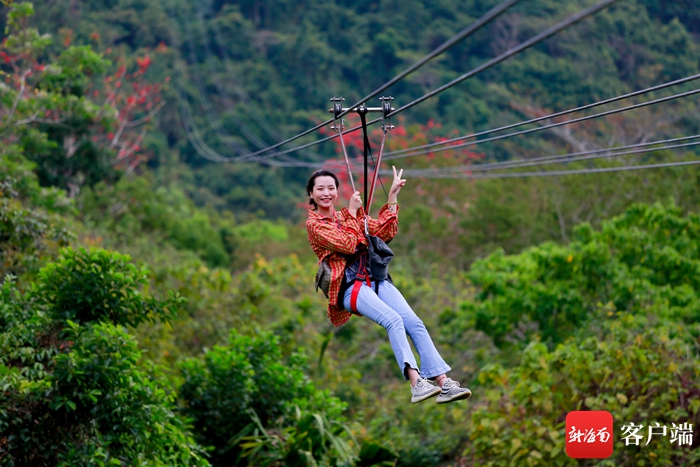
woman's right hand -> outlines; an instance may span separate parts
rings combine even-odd
[[[362,202],[359,191],[356,191],[350,198],[349,202],[348,209],[350,213],[353,217],[357,217],[357,212],[362,206]]]

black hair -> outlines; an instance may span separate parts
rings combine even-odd
[[[337,176],[333,173],[325,169],[321,169],[314,172],[311,176],[307,183],[306,190],[307,194],[310,198],[309,203],[316,208],[318,207],[315,202],[311,196],[311,194],[314,188],[316,178],[322,176],[329,176],[333,178],[336,185],[336,189],[340,189],[340,182]]]

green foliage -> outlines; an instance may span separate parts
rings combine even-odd
[[[3,465],[63,466],[114,465],[118,466],[145,465],[171,466],[182,465],[208,465],[183,422],[174,412],[174,396],[168,389],[160,368],[139,364],[141,354],[134,339],[114,323],[135,323],[145,318],[144,312],[156,312],[162,308],[160,303],[141,297],[138,290],[144,272],[128,265],[124,256],[101,251],[64,250],[58,264],[50,264],[42,270],[30,292],[23,294],[9,278],[0,289],[0,427]],[[96,310],[90,310],[84,303],[92,303]],[[83,322],[77,323],[68,319],[75,317]]]
[[[592,330],[597,336],[563,343],[550,353],[544,344],[533,342],[524,350],[519,364],[509,370],[497,364],[485,367],[479,376],[483,405],[475,409],[471,418],[470,442],[466,450],[467,465],[502,466],[566,466],[579,464],[564,453],[566,413],[572,410],[609,410],[615,419],[614,450],[611,458],[596,463],[601,466],[691,466],[700,461],[700,452],[690,446],[683,447],[669,443],[667,439],[655,439],[647,446],[626,446],[619,435],[621,426],[632,422],[646,426],[659,422],[666,425],[688,422],[696,426],[700,421],[700,402],[691,395],[700,392],[700,367],[697,362],[697,350],[689,347],[685,338],[686,330],[682,325],[661,326],[627,313],[621,313],[611,320],[600,319]]]
[[[71,234],[55,216],[49,216],[37,209],[25,209],[19,199],[19,193],[15,188],[15,180],[7,178],[3,179],[0,171],[0,278],[11,273],[16,275],[34,269],[46,255],[51,255],[59,247],[67,245],[72,238]]]
[[[27,2],[12,5],[8,18],[3,54],[12,58],[13,75],[8,75],[16,85],[16,89],[5,87],[0,91],[0,99],[12,111],[4,118],[3,137],[17,140],[25,157],[35,162],[38,176],[42,184],[75,190],[83,183],[90,185],[105,179],[116,180],[117,173],[110,162],[112,152],[95,144],[92,135],[98,122],[108,122],[112,117],[103,116],[100,107],[85,97],[91,74],[104,72],[110,63],[86,46],[70,47],[64,50],[54,62],[48,65],[39,65],[37,61],[51,41],[49,35],[40,35],[36,29],[27,27],[28,18],[34,14],[33,6]]]
[[[241,457],[248,460],[254,465],[264,467],[278,465],[306,467],[347,466],[356,465],[357,458],[351,445],[340,435],[347,434],[352,438],[352,434],[339,421],[330,419],[320,413],[311,413],[302,415],[302,411],[296,408],[295,415],[296,424],[283,429],[280,435],[274,434],[266,430],[253,413],[251,415],[257,427],[252,435],[240,437],[240,445],[243,450]],[[375,454],[373,458],[380,458],[376,453],[366,453],[365,457]],[[370,465],[376,465],[370,461]]]
[[[611,309],[639,313],[652,313],[660,319],[688,323],[697,322],[700,299],[698,295],[700,264],[698,241],[700,237],[700,218],[696,215],[683,216],[679,209],[674,207],[635,205],[622,215],[604,222],[601,231],[595,231],[587,224],[579,225],[574,232],[574,239],[567,247],[549,243],[530,248],[518,255],[507,256],[500,250],[482,260],[475,262],[468,276],[478,290],[475,301],[462,303],[461,325],[484,331],[500,346],[515,344],[522,346],[536,337],[548,343],[560,343],[596,314],[599,304],[610,304]],[[453,328],[456,333],[464,327]]]
[[[6,276],[0,292],[0,465],[205,465],[203,445],[216,465],[555,465],[574,464],[563,455],[563,416],[572,409],[605,409],[624,421],[698,424],[697,320],[699,217],[682,215],[698,206],[698,171],[690,168],[580,178],[461,181],[412,180],[402,194],[401,233],[392,246],[398,254],[391,268],[398,286],[427,325],[441,353],[454,369],[450,375],[475,389],[472,401],[443,407],[408,405],[408,385],[399,377],[384,329],[360,317],[335,330],[325,317],[325,301],[310,285],[316,266],[301,226],[271,219],[301,220],[307,170],[273,168],[254,164],[209,164],[200,159],[184,138],[174,88],[143,145],[152,159],[148,171],[123,177],[115,169],[119,106],[102,104],[120,80],[135,72],[116,56],[151,54],[160,78],[174,77],[172,31],[185,42],[188,33],[170,22],[166,9],[172,6],[184,17],[220,28],[222,44],[207,58],[203,42],[213,36],[194,34],[188,74],[201,73],[204,89],[238,96],[234,109],[220,107],[224,99],[213,99],[213,108],[235,140],[245,145],[240,120],[266,142],[283,139],[262,130],[260,115],[288,136],[328,117],[318,103],[339,92],[351,101],[385,81],[487,10],[496,2],[309,2],[177,3],[58,0],[41,5],[35,20],[63,40],[53,41],[28,25],[34,7],[21,3],[7,13],[7,40],[1,49],[13,59],[0,65],[6,84],[1,84],[0,215],[0,267]],[[401,121],[389,140],[391,149],[505,124],[696,73],[698,7],[692,2],[633,1],[617,5],[448,93],[413,109],[408,126]],[[525,2],[391,90],[399,102],[406,102],[516,44],[590,2]],[[698,132],[691,100],[618,119],[477,148],[491,160],[569,152],[570,146],[599,147]],[[693,465],[697,453],[654,444],[644,451],[618,445],[609,465]],[[132,256],[92,249],[65,250],[36,277],[32,273],[71,237],[78,247],[100,245]],[[226,155],[230,151],[214,136],[204,112],[194,111],[195,122],[209,144]],[[441,167],[451,159],[429,157],[404,160],[409,168]],[[673,199],[678,207],[641,206],[659,200]],[[184,83],[193,103],[203,100],[195,88]],[[659,162],[672,155],[667,151],[642,159]],[[137,325],[132,338],[118,325]],[[418,127],[432,117],[443,125]],[[179,415],[192,419],[194,436]],[[64,223],[78,232],[74,239],[65,232]]]
[[[71,200],[66,197],[64,191],[54,187],[45,188],[40,186],[38,178],[34,172],[36,165],[25,158],[21,153],[21,147],[13,145],[0,151],[0,180],[10,181],[16,193],[16,198],[32,207],[56,213],[67,213],[71,207]]]
[[[192,420],[197,438],[202,445],[212,447],[212,460],[215,465],[240,465],[241,448],[239,444],[243,437],[251,434],[254,429],[262,427],[276,427],[283,428],[298,423],[302,426],[291,431],[284,438],[301,435],[303,425],[312,426],[319,416],[328,418],[318,426],[320,439],[312,440],[308,451],[320,459],[329,448],[322,431],[330,425],[333,431],[342,420],[341,413],[344,407],[341,402],[326,391],[319,390],[304,375],[305,362],[301,354],[294,354],[287,358],[283,358],[277,339],[271,333],[261,333],[253,337],[243,336],[232,330],[228,346],[215,346],[200,358],[187,359],[180,366],[184,380],[179,389],[183,414]],[[258,455],[262,458],[271,455],[268,451],[272,448],[281,449],[274,443],[269,444],[265,450],[259,445],[254,452],[248,452],[245,456],[252,465],[258,465],[255,461]],[[285,439],[283,443],[289,443],[287,455],[294,455],[302,441]]]
[[[57,57],[55,64],[51,65],[43,78],[38,84],[38,88],[50,92],[66,95],[73,95],[79,97],[83,97],[90,83],[96,74],[102,74],[106,72],[111,62],[92,50],[91,46],[75,46],[68,48]],[[87,109],[92,111],[97,110],[97,106],[90,110],[86,100],[85,114],[86,122],[92,121]]]
[[[146,297],[140,289],[148,284],[148,269],[135,267],[128,256],[100,249],[88,250],[84,248],[78,250],[68,249],[62,250],[57,262],[49,264],[39,272],[39,282],[33,293],[50,311],[55,318],[62,321],[74,321],[81,323],[96,321],[110,322],[114,324],[135,326],[146,320],[169,318],[173,316],[176,306],[183,300],[173,295],[163,302],[153,297]]]
[[[82,219],[89,225],[105,231],[105,236],[118,241],[109,246],[118,247],[133,243],[134,238],[140,236],[149,236],[158,241],[163,239],[179,249],[192,251],[212,266],[228,266],[231,260],[227,250],[226,233],[232,223],[227,219],[214,218],[204,210],[195,207],[182,191],[176,188],[157,187],[146,176],[137,178],[125,178],[114,184],[100,183],[82,195],[79,202],[82,208]]]

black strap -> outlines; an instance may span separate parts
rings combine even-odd
[[[369,181],[368,170],[368,156],[371,156],[371,148],[368,136],[366,117],[366,109],[363,111],[358,111],[359,116],[360,115],[363,133],[364,141],[364,182],[365,188],[364,197],[365,209],[365,213],[367,213],[368,205],[367,207],[368,199],[368,185]]]

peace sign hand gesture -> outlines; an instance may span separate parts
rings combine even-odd
[[[394,180],[391,184],[391,188],[389,191],[389,204],[391,205],[396,204],[396,197],[406,183],[406,180],[401,178],[401,175],[403,175],[403,169],[401,169],[397,175],[396,168],[392,164],[391,168],[394,169]],[[396,206],[388,206],[393,211]]]
[[[397,173],[395,166],[392,166],[394,176],[392,184],[389,193],[389,203],[396,203],[397,196],[401,189],[406,183],[406,179],[401,178],[403,172],[403,168]]]

